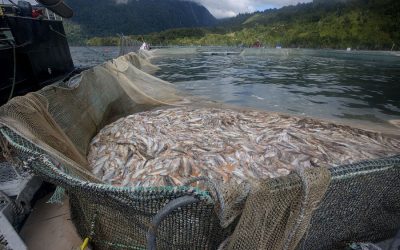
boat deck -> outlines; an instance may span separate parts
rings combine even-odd
[[[26,222],[22,228],[20,234],[28,249],[33,250],[44,250],[48,249],[69,250],[74,250],[78,249],[82,241],[73,224],[71,218],[69,206],[69,201],[67,197],[64,200],[63,205],[45,203],[49,200],[51,195],[49,195],[39,200],[38,200]]]

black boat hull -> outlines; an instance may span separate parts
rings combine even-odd
[[[12,96],[24,94],[28,92],[37,90],[48,84],[53,82],[71,73],[74,69],[74,67],[62,22],[58,20],[35,19],[31,18],[16,16],[5,16],[0,17],[0,27],[11,31],[13,39],[8,45],[3,45],[0,49],[0,67],[1,71],[0,78],[0,105],[7,101],[11,91],[15,76],[15,88]],[[17,67],[14,75],[14,65]],[[14,64],[14,58],[16,59]]]

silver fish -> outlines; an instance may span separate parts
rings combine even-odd
[[[226,183],[232,180],[238,183],[248,180],[272,178],[283,176],[300,167],[333,166],[361,160],[400,154],[400,138],[386,135],[308,118],[256,111],[239,111],[227,109],[178,107],[138,113],[130,115],[104,127],[92,140],[87,158],[93,173],[107,183],[125,186],[148,186],[181,185],[184,180],[190,177],[206,176],[217,182]],[[202,187],[201,183],[195,185]]]

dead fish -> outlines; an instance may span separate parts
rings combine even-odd
[[[308,118],[302,118],[256,111],[238,111],[226,109],[178,107],[174,108],[137,113],[118,120],[104,127],[92,140],[88,155],[88,160],[93,173],[107,183],[125,186],[149,186],[180,185],[186,179],[190,177],[206,176],[222,184],[232,180],[238,183],[248,180],[271,178],[286,175],[299,167],[331,166],[353,162],[364,159],[399,154],[400,139],[380,134]]]

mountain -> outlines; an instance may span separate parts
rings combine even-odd
[[[158,30],[150,27],[154,27],[150,21],[144,21],[137,16],[143,27],[131,27],[133,23],[126,24],[120,20],[118,28],[111,29],[114,33],[104,33],[101,26],[116,25],[110,20],[117,19],[118,14],[109,10],[107,22],[98,17],[100,21],[92,23],[92,27],[74,25],[68,22],[65,23],[67,33],[70,40],[91,45],[118,45],[118,37],[98,37],[122,32],[126,35],[138,34],[145,34],[144,39],[154,45],[210,45],[251,46],[258,39],[264,46],[273,47],[279,44],[283,47],[322,48],[345,49],[349,47],[354,49],[385,50],[400,50],[400,0],[314,0],[313,2],[300,4],[250,13],[239,14],[238,16],[217,21],[213,18],[207,25],[198,25],[207,27],[193,27],[164,30],[167,26],[160,27],[161,32],[148,32]],[[154,18],[164,24],[173,21],[154,13],[154,15],[146,18]],[[139,0],[137,5],[146,5],[157,0]],[[158,0],[177,4],[191,4],[174,0]],[[119,4],[125,4],[129,6],[133,0],[118,0]],[[160,13],[165,13],[166,9],[161,7]],[[68,0],[70,1],[83,2],[88,0]],[[89,29],[97,32],[87,33]],[[97,12],[96,16],[101,16],[101,12]],[[136,35],[131,38],[136,39],[140,38]],[[99,0],[103,3],[112,1]],[[147,12],[156,13],[155,9]],[[193,19],[193,15],[189,15],[189,19]],[[114,0],[112,4],[118,6]],[[176,15],[183,18],[183,14]],[[82,39],[84,33],[86,39]],[[136,29],[130,32],[129,29]],[[122,26],[127,28],[122,30]],[[195,5],[202,9],[203,7]]]
[[[65,2],[74,9],[74,17],[67,22],[67,26],[72,26],[74,30],[79,29],[81,33],[88,37],[97,36],[114,36],[119,33],[128,34],[145,34],[173,28],[188,27],[202,27],[216,25],[216,18],[203,6],[191,1],[173,0],[95,0],[66,0]]]
[[[240,14],[235,17],[223,20],[221,20],[220,25],[225,26],[231,26],[240,25],[245,26],[251,24],[261,24],[265,25],[279,22],[282,23],[291,23],[301,21],[317,22],[333,14],[338,18],[352,12],[358,12],[357,14],[362,15],[367,18],[369,14],[375,14],[383,18],[390,16],[395,19],[392,21],[399,21],[400,14],[399,12],[400,2],[396,0],[314,0],[310,3],[300,3],[296,5],[286,6],[279,9],[269,9],[252,13]]]
[[[233,46],[242,45],[249,46],[258,40],[265,46],[274,47],[279,44],[284,47],[329,48],[344,48],[351,47],[357,49],[400,49],[400,0],[315,0],[312,2],[283,7],[279,9],[270,9],[253,13],[241,14],[235,17],[222,20],[213,28],[188,30],[187,34],[173,30],[165,31],[146,37],[151,42],[157,44],[204,45],[229,45]]]

